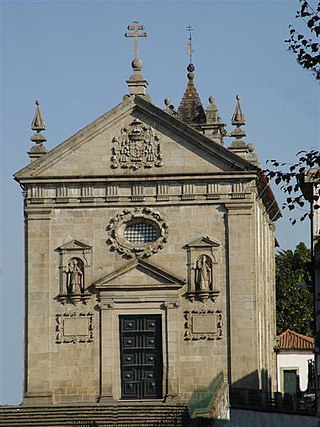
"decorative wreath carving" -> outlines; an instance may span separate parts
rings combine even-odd
[[[121,128],[121,136],[114,137],[112,141],[114,145],[112,148],[111,165],[114,168],[128,168],[136,170],[142,167],[147,168],[154,166],[158,167],[162,166],[162,155],[159,140],[159,136],[155,133],[154,129],[149,126],[144,125],[140,120],[135,119],[128,126]]]
[[[106,228],[109,233],[109,238],[107,242],[110,246],[111,250],[116,251],[125,257],[130,258],[146,258],[156,253],[164,247],[168,236],[168,226],[166,223],[164,218],[157,212],[146,207],[141,208],[125,209],[113,217]],[[128,241],[125,237],[124,234],[126,227],[131,225],[140,224],[151,224],[157,231],[155,240],[145,243],[136,243]]]

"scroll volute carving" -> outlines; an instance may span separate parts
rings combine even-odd
[[[218,286],[218,278],[219,256],[220,243],[211,239],[208,237],[202,237],[190,243],[183,248],[187,250],[187,265],[188,287],[186,296],[190,301],[198,300],[203,302],[206,300],[211,299],[213,302],[219,293]]]

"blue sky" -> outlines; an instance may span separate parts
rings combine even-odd
[[[284,42],[288,35],[288,24],[296,23],[295,16],[299,1],[217,1],[177,2],[145,1],[116,2],[102,1],[13,1],[1,3],[2,27],[2,151],[2,347],[2,393],[0,400],[2,404],[20,403],[22,396],[23,372],[23,318],[24,312],[23,207],[21,191],[18,184],[13,181],[12,174],[27,164],[29,159],[26,153],[32,146],[30,124],[33,117],[36,99],[40,99],[42,113],[46,123],[47,148],[51,149],[99,116],[119,103],[127,92],[126,80],[130,76],[133,53],[133,42],[123,36],[127,25],[136,19],[144,24],[149,35],[140,42],[140,56],[144,64],[143,75],[149,82],[148,91],[155,105],[164,108],[163,99],[169,97],[174,106],[178,106],[187,83],[186,70],[188,63],[186,25],[193,25],[193,61],[196,67],[195,82],[204,106],[208,106],[208,96],[214,95],[221,117],[231,131],[230,120],[234,109],[236,92],[240,94],[246,119],[247,141],[254,144],[263,167],[267,159],[277,158],[283,161],[293,161],[297,152],[301,150],[319,149],[319,96],[318,85],[312,75],[300,68]],[[292,248],[301,241],[310,242],[308,223],[292,227],[286,214],[277,224],[277,237],[281,248]],[[282,196],[276,191],[280,204]]]

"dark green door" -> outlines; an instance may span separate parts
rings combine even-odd
[[[162,397],[162,344],[161,315],[129,315],[127,316],[120,316],[120,339],[121,361],[121,377],[122,399],[153,399]]]
[[[284,377],[284,393],[287,394],[295,394],[297,391],[297,374],[296,370],[285,370],[283,371]]]

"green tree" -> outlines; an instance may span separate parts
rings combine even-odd
[[[309,70],[315,75],[316,79],[320,79],[320,65],[319,44],[317,40],[320,33],[320,18],[319,14],[320,10],[320,2],[316,2],[311,0],[300,0],[300,7],[296,15],[302,25],[302,29],[299,31],[295,29],[292,25],[289,25],[290,32],[289,39],[285,41],[289,44],[289,50],[295,54],[298,62],[304,69]]]
[[[311,150],[310,152],[302,151],[297,154],[297,161],[294,163],[282,163],[275,159],[266,161],[271,165],[271,169],[267,169],[264,171],[267,177],[274,180],[275,184],[279,186],[286,196],[286,200],[282,205],[282,209],[287,209],[291,211],[298,209],[300,214],[294,218],[290,218],[292,225],[296,223],[297,219],[303,220],[311,216],[307,201],[308,202],[313,204],[313,209],[316,210],[320,208],[320,186],[314,187],[314,191],[306,196],[307,188],[305,184],[306,176],[312,172],[313,181],[320,181],[320,152],[317,150]]]
[[[313,303],[311,267],[311,252],[302,241],[296,247],[294,251],[290,250],[286,250],[279,252],[276,256],[276,306],[277,334],[279,334],[288,328],[302,334],[308,335],[312,335],[313,331]]]
[[[297,218],[289,218],[293,224],[299,219],[302,221],[308,217],[311,218],[312,213],[306,206],[306,201],[313,204],[313,210],[320,209],[320,187],[305,185],[307,175],[312,168],[312,182],[320,182],[320,152],[317,150],[310,151],[302,151],[297,153],[297,159],[295,163],[283,163],[278,160],[268,160],[267,163],[271,164],[271,168],[264,171],[267,177],[274,180],[276,184],[280,186],[281,190],[287,195],[286,200],[282,205],[283,209],[287,208],[291,211],[300,209],[300,214]],[[299,0],[300,7],[296,14],[296,18],[302,23],[302,27],[301,31],[296,30],[292,25],[289,25],[290,31],[290,35],[289,39],[284,41],[289,44],[289,50],[295,54],[298,62],[303,68],[311,71],[316,79],[320,79],[320,61],[319,44],[317,40],[320,33],[320,2],[311,0]]]

